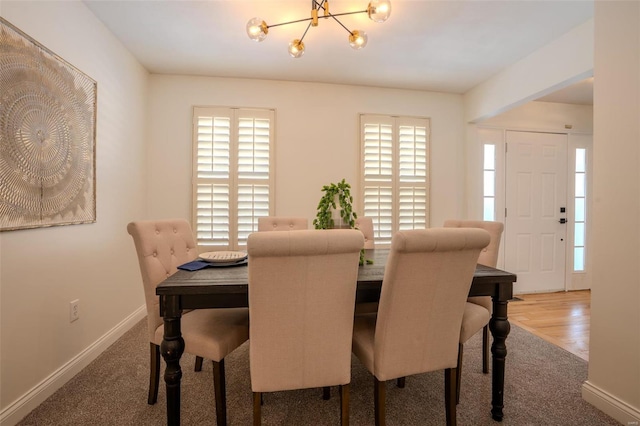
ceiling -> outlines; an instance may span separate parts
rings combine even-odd
[[[318,27],[310,29],[304,39],[307,51],[301,59],[290,58],[286,49],[292,39],[301,37],[306,27],[305,22],[270,28],[266,39],[259,44],[248,38],[244,27],[250,18],[260,17],[270,25],[308,17],[311,3],[307,0],[268,1],[264,0],[211,0],[207,1],[169,0],[157,1],[83,0],[112,33],[116,35],[150,73],[157,73],[316,82],[436,91],[461,94],[593,17],[593,1],[455,0],[432,1],[392,0],[392,16],[384,23],[371,22],[364,13],[344,16],[339,19],[347,28],[365,30],[370,38],[366,48],[356,51],[348,47],[348,32],[335,21],[321,19]],[[551,102],[592,103],[592,85],[589,81],[547,96],[543,100]],[[333,14],[366,9],[367,0],[331,0],[331,10]]]

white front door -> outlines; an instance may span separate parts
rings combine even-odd
[[[506,158],[506,189],[505,200],[506,204],[505,233],[505,269],[517,274],[517,281],[514,287],[514,293],[526,293],[565,290],[566,223],[561,223],[561,219],[567,219],[567,134],[561,134],[507,131],[506,136],[507,147]]]

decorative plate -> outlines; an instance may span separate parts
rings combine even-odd
[[[198,256],[204,261],[214,263],[230,263],[241,262],[247,258],[248,254],[242,251],[215,251],[213,252],[208,252],[202,253]]]

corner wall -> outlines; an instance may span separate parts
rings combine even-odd
[[[590,355],[588,378],[583,387],[583,398],[624,424],[637,424],[640,420],[640,280],[640,154],[640,3],[623,1],[599,2],[595,4],[594,131],[594,192],[593,239],[594,261],[591,312]]]
[[[593,71],[593,51],[594,25],[593,20],[589,20],[518,62],[508,67],[494,76],[465,93],[465,121],[476,123],[504,112],[591,76]]]
[[[0,12],[5,19],[97,81],[97,122],[96,167],[97,223],[4,232],[0,234],[0,424],[9,425],[18,421],[96,356],[131,325],[146,314],[138,267],[133,244],[126,231],[128,221],[146,217],[146,129],[147,73],[122,45],[80,1],[3,1]],[[80,299],[80,320],[69,323],[69,301]]]

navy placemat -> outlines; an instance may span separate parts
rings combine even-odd
[[[246,258],[242,260],[237,262],[221,263],[211,262],[207,262],[200,260],[196,260],[186,263],[182,265],[178,266],[178,269],[189,271],[194,271],[202,269],[209,267],[225,267],[246,265],[248,263],[248,259]]]

